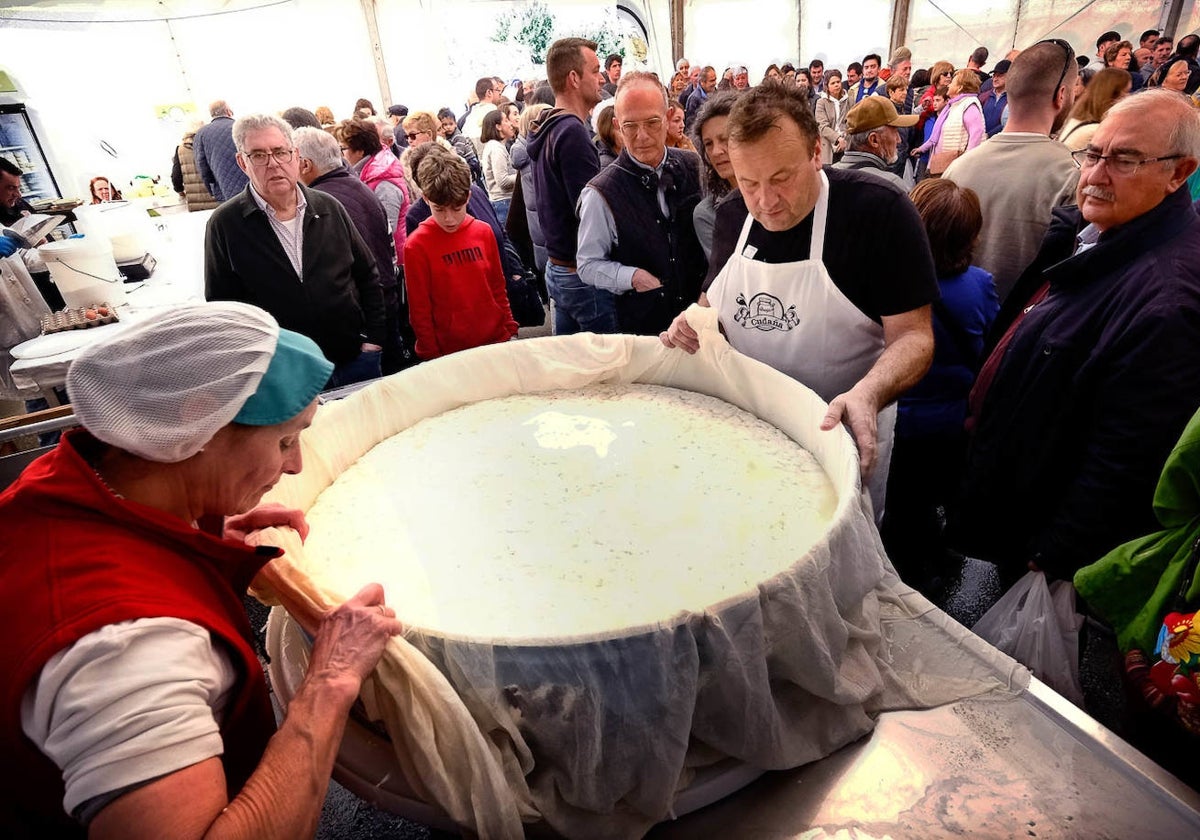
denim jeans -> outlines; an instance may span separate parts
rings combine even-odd
[[[619,333],[614,296],[610,292],[598,289],[583,282],[576,273],[564,267],[547,262],[545,276],[547,289],[555,305],[554,335],[568,335],[580,332],[609,333]]]
[[[336,366],[326,386],[326,390],[343,387],[351,384],[381,377],[381,351],[362,351],[358,357],[350,361]]]
[[[511,199],[499,199],[491,202],[497,216],[501,230],[505,226],[511,203]]]

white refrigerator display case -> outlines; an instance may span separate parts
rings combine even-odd
[[[21,183],[22,197],[37,207],[39,203],[58,198],[61,193],[48,164],[24,104],[0,104],[0,155],[9,159],[22,170]]]

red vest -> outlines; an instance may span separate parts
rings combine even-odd
[[[82,831],[63,814],[61,771],[24,736],[20,726],[20,702],[27,688],[49,657],[101,626],[145,617],[176,617],[204,626],[223,646],[239,674],[220,728],[225,750],[222,758],[230,798],[240,790],[261,758],[275,725],[263,671],[254,651],[242,597],[254,575],[279,550],[261,550],[205,534],[167,513],[115,497],[101,482],[82,454],[100,446],[90,435],[81,430],[69,433],[55,450],[34,462],[0,498],[0,615],[4,615],[7,639],[0,647],[0,751],[11,771],[12,784],[0,793],[0,825],[31,829],[41,836],[61,836]]]

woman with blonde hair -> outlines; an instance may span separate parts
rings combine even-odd
[[[945,108],[939,116],[929,140],[912,150],[911,156],[918,157],[928,151],[932,151],[927,171],[930,176],[940,176],[956,158],[979,145],[986,137],[982,108],[977,95],[981,84],[979,76],[973,70],[963,69],[954,75],[948,89],[949,99]]]
[[[675,73],[670,82],[669,89],[670,98],[674,101],[679,101],[679,98],[688,85],[688,74],[681,71]]]
[[[314,113],[320,124],[324,130],[336,125],[336,121],[332,112],[328,106],[318,106]]]
[[[1057,139],[1071,150],[1076,151],[1086,148],[1108,110],[1119,100],[1130,93],[1132,86],[1132,75],[1125,70],[1112,67],[1107,67],[1096,72],[1081,96],[1075,103],[1067,119],[1058,134]]]
[[[413,149],[430,142],[433,142],[454,153],[455,149],[440,133],[440,121],[433,113],[425,111],[415,111],[406,116],[401,124],[409,144],[400,155],[400,160],[411,194],[411,201],[415,203],[423,194],[415,179],[415,173],[411,164],[411,153]]]

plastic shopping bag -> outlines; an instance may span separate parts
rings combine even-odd
[[[1078,632],[1083,620],[1074,610],[1074,589],[1067,581],[1056,581],[1052,587],[1047,585],[1044,572],[1028,572],[974,625],[973,632],[1026,666],[1041,680],[1076,705],[1084,705],[1079,678],[1078,647]]]

